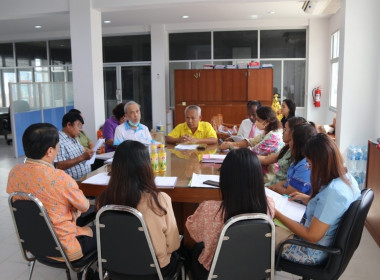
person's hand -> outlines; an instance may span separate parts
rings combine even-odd
[[[182,135],[184,136],[180,137],[179,142],[182,143],[190,143],[190,142],[192,138],[191,136],[187,135]]]
[[[88,150],[84,150],[86,151],[82,154],[83,160],[87,160],[91,159],[91,158],[94,153],[94,151],[87,149]]]
[[[77,221],[76,220],[81,214],[81,212],[75,208],[73,206],[70,210],[70,211],[72,215],[73,221]]]
[[[221,143],[219,147],[220,150],[225,150],[230,148],[231,146],[232,148],[232,142],[226,141],[222,143]]]
[[[278,193],[283,194],[285,193],[284,182],[277,182],[279,183],[275,183],[274,185],[267,187],[270,189]]]
[[[310,198],[310,196],[300,192],[294,192],[289,195],[289,200],[298,202],[302,202],[303,204],[307,204],[309,202]]]

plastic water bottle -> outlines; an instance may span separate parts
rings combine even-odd
[[[347,168],[349,172],[353,175],[353,171],[354,172],[356,168],[355,167],[355,149],[353,145],[351,145],[348,147],[347,154]]]
[[[358,146],[355,146],[355,164],[356,170],[357,172],[361,172],[362,171],[361,168],[361,164],[363,156],[363,153],[360,146],[356,145]]]
[[[366,172],[367,166],[367,161],[368,151],[368,147],[366,146],[364,146],[361,148],[362,152],[362,159],[360,165],[360,170]]]
[[[363,154],[361,162],[361,184],[360,189],[364,189],[366,185],[366,176],[367,164],[368,148],[367,146],[363,146],[362,149]]]

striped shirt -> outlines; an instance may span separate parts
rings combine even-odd
[[[55,162],[59,162],[68,160],[76,158],[84,153],[84,149],[83,147],[76,138],[72,138],[62,131],[59,131],[59,150]],[[65,170],[64,171],[68,174],[74,179],[76,180],[87,174],[91,171],[91,166],[84,163],[87,161],[83,161]]]

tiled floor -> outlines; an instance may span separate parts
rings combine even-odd
[[[5,139],[0,137],[0,226],[0,279],[27,279],[28,271],[27,262],[23,259],[17,242],[13,225],[8,206],[6,188],[8,173],[13,166],[23,161],[23,157],[15,159],[13,155],[13,149],[5,144]],[[340,279],[347,280],[372,280],[379,279],[380,271],[380,249],[365,228],[362,238],[361,243],[358,249],[355,253],[345,272]],[[64,280],[66,277],[64,270],[50,268],[37,263],[34,269],[33,279],[43,280],[60,279]],[[275,279],[300,279],[300,277],[282,272],[276,272]],[[72,279],[76,279],[76,276],[72,274]]]

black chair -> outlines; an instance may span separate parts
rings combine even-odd
[[[7,144],[10,145],[12,141],[12,139],[8,139],[8,135],[12,133],[11,131],[10,120],[10,114],[8,113],[4,113],[6,114],[0,114],[0,135],[3,135],[5,139]]]
[[[8,200],[23,257],[29,262],[30,268],[29,279],[31,279],[34,267],[36,261],[51,267],[66,269],[67,279],[71,280],[69,270],[78,273],[83,272],[82,279],[86,279],[88,269],[92,264],[96,262],[96,250],[84,256],[78,260],[70,262],[60,242],[51,222],[46,210],[40,200],[33,195],[21,192],[15,192],[10,195]],[[46,256],[63,259],[61,261],[57,261]]]
[[[116,205],[106,205],[99,210],[96,217],[96,222],[98,253],[99,276],[100,280],[109,277],[113,280],[122,279],[137,279],[142,280],[159,279],[163,279],[158,261],[156,257],[150,237],[149,232],[142,215],[139,211],[131,207]],[[174,278],[178,277],[179,271]]]
[[[216,279],[237,279],[241,280],[248,279],[274,279],[274,261],[275,239],[275,227],[271,218],[264,214],[256,214],[243,214],[232,217],[226,222],[221,232],[216,250],[207,280]]]
[[[337,230],[332,246],[327,247],[298,240],[288,240],[282,243],[278,251],[281,252],[285,244],[294,244],[324,251],[329,253],[329,256],[326,262],[320,265],[314,266],[299,264],[283,259],[278,253],[276,265],[276,270],[281,270],[301,276],[305,279],[338,279],[346,268],[352,256],[359,245],[361,238],[365,220],[371,205],[374,197],[372,189],[364,189],[360,198],[352,203],[344,215]]]

